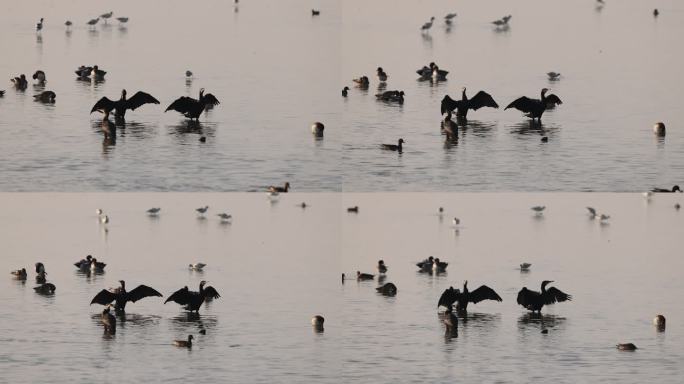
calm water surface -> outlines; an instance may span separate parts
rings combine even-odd
[[[0,315],[0,369],[8,382],[36,382],[49,371],[51,382],[131,381],[339,382],[358,378],[373,382],[617,382],[680,383],[684,356],[681,298],[684,286],[681,279],[682,213],[672,208],[680,195],[659,195],[650,202],[635,194],[288,194],[272,205],[263,194],[2,194],[0,201],[0,240],[4,246],[0,265],[7,277],[0,279],[0,300],[5,308]],[[114,286],[124,278],[130,288],[144,282],[166,295],[185,285],[196,287],[200,280],[208,280],[223,296],[201,309],[199,319],[187,317],[176,304],[163,305],[159,297],[128,304],[127,318],[114,337],[104,337],[95,317],[103,308],[87,304],[100,289]],[[467,279],[472,289],[486,283],[502,296],[503,302],[483,302],[469,307],[468,319],[461,319],[458,337],[447,340],[435,306],[442,291]],[[545,307],[542,319],[531,317],[514,300],[522,285],[536,290],[544,279],[556,280],[554,285],[573,296],[573,301]],[[340,272],[372,272],[380,257],[389,265],[387,279],[398,286],[398,296],[389,299],[374,292],[378,281],[340,284]],[[33,293],[33,274],[25,284],[12,280],[7,271],[44,261],[50,281],[58,287],[55,296],[45,297]],[[77,273],[72,263],[89,253],[107,263],[106,274],[88,277]],[[431,255],[449,262],[448,273],[434,276],[417,273],[414,263]],[[599,225],[584,213],[588,204],[612,216],[608,225]],[[192,351],[175,348],[170,342],[191,333],[198,337]],[[317,312],[327,317],[324,333],[313,333],[308,318]],[[657,312],[668,317],[667,331],[658,334],[650,322]],[[94,210],[102,207],[112,218],[107,231],[98,223]],[[640,349],[632,354],[613,348],[619,342],[634,342]],[[214,214],[224,211],[234,214],[233,224],[221,225]],[[185,265],[199,260],[208,264],[203,273],[190,272]],[[548,206],[544,217],[534,217],[529,207],[540,204]],[[198,219],[193,209],[206,204],[211,207],[206,219]],[[151,206],[163,207],[159,218],[149,218],[144,211]],[[533,263],[529,274],[516,269],[520,262]],[[462,219],[458,233],[451,225],[453,215]],[[359,214],[348,214],[345,207],[359,205]],[[442,220],[436,214],[438,206],[446,208]],[[305,210],[296,205],[304,200],[310,205]],[[547,336],[539,333],[543,326],[550,330]]]
[[[236,10],[232,2],[210,0],[197,7],[179,0],[159,4],[126,0],[115,3],[79,0],[68,4],[52,1],[10,2],[0,17],[0,50],[6,53],[0,65],[0,73],[7,77],[40,69],[47,71],[47,88],[57,93],[56,105],[39,105],[30,97],[42,87],[16,93],[6,82],[7,94],[0,101],[0,191],[250,191],[289,180],[297,191],[640,191],[648,187],[684,183],[684,141],[679,96],[684,57],[676,47],[684,31],[684,6],[678,1],[643,2],[635,0],[612,2],[597,12],[593,1],[578,2],[521,0],[456,3],[444,0],[397,5],[395,1],[243,1]],[[502,107],[521,95],[537,97],[542,87],[549,87],[565,104],[544,115],[544,126],[532,126],[519,112],[488,109],[471,112],[468,124],[460,129],[458,143],[446,143],[440,132],[439,102],[446,93],[456,98],[464,85],[472,97],[480,88],[490,92]],[[147,91],[160,99],[162,106],[146,106],[129,113],[127,126],[118,130],[115,145],[103,141],[97,113],[89,117],[90,107],[101,97],[117,98],[122,88]],[[201,86],[218,97],[222,103],[190,126],[179,114],[161,112],[178,96],[196,96]],[[390,74],[386,89],[403,89],[407,96],[403,107],[375,101],[378,84],[373,72],[380,65]],[[109,72],[104,83],[77,82],[72,71],[79,65],[96,63]],[[415,71],[432,60],[450,72],[446,83],[417,82]],[[111,9],[118,16],[130,16],[127,29],[112,23],[89,31],[84,21]],[[340,95],[341,88],[363,74],[372,77],[370,90],[353,89],[345,100]],[[377,144],[395,142],[401,136],[408,142],[403,155],[380,151]],[[318,119],[326,124],[325,139],[316,141],[309,132],[309,124]],[[508,31],[495,31],[489,22],[507,14],[513,14]],[[650,129],[657,120],[665,122],[669,130],[664,140],[656,139]],[[421,34],[418,29],[431,15],[438,18],[429,34]],[[46,16],[45,29],[38,36],[33,28],[39,17]],[[442,19],[447,12],[459,13],[449,30]],[[545,72],[562,72],[561,81],[548,82]],[[72,33],[65,33],[63,23],[68,18],[75,23]],[[196,73],[192,82],[184,79],[186,68]],[[320,8],[321,16],[311,17],[311,7]],[[652,8],[659,7],[661,16],[654,20]]]

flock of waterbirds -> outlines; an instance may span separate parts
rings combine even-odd
[[[469,303],[476,304],[484,300],[503,301],[502,297],[493,289],[486,285],[482,285],[470,292],[467,280],[461,290],[450,287],[443,292],[437,301],[437,308],[445,308],[444,312],[439,313],[445,327],[445,335],[450,338],[458,336],[458,316],[467,317],[467,308]],[[117,288],[103,289],[92,298],[90,304],[99,304],[105,306],[100,316],[100,322],[106,335],[116,334],[116,317],[110,313],[112,307],[117,315],[125,316],[125,308],[128,302],[134,303],[147,297],[164,297],[161,293],[149,286],[142,284],[128,291],[124,280],[120,280]],[[553,280],[543,280],[539,292],[524,287],[517,293],[516,302],[527,310],[540,315],[544,306],[572,300],[572,296],[553,286],[549,286]],[[192,291],[186,286],[172,293],[163,303],[175,302],[191,313],[198,314],[203,303],[208,300],[218,299],[220,295],[216,289],[206,285],[206,281],[200,281],[198,291]],[[399,288],[393,283],[386,281],[389,268],[384,260],[378,260],[376,267],[378,286],[375,291],[384,296],[396,296]],[[35,267],[35,280],[38,285],[33,288],[38,295],[54,295],[56,291],[56,284],[47,281],[47,273],[43,262],[36,262]],[[415,264],[421,274],[436,275],[446,273],[449,263],[436,257],[431,256]],[[106,264],[89,255],[73,264],[80,272],[88,274],[101,274],[105,272]],[[610,216],[592,207],[586,207],[590,219],[595,220],[602,225],[606,225]],[[676,184],[673,188],[656,188],[642,194],[648,202],[658,193],[672,193],[683,192]],[[288,193],[289,183],[282,187],[276,186],[268,186],[267,193],[270,200],[282,193]],[[357,270],[352,279],[360,282],[376,280],[376,275]],[[324,316],[316,315],[311,318],[311,323],[316,332],[323,332]],[[25,282],[29,276],[25,267],[11,272],[15,279]],[[537,205],[530,208],[535,217],[542,217],[548,209],[545,205]],[[100,223],[106,226],[110,221],[109,216],[100,208],[95,211]],[[659,314],[652,320],[660,331],[665,331],[665,317]],[[201,262],[188,263],[188,269],[192,271],[201,271],[208,265]],[[193,338],[190,334],[187,340],[175,340],[174,345],[182,347],[191,347]],[[195,209],[198,219],[204,219],[210,207],[206,205]],[[144,211],[148,215],[158,218],[163,208],[154,207]],[[223,224],[232,222],[232,215],[223,212],[217,214]],[[630,342],[616,345],[619,350],[635,350],[636,346]],[[524,261],[518,268],[521,273],[529,273],[532,265]],[[461,228],[461,220],[455,216],[452,221],[454,230],[458,232]],[[359,214],[359,206],[347,207],[347,213]],[[436,213],[440,220],[444,219],[445,211],[441,206]],[[343,272],[341,277],[342,285],[350,278]],[[680,203],[675,203],[675,209],[680,210]],[[550,331],[544,327],[541,332],[545,334]],[[308,205],[304,202],[299,205],[304,209]]]

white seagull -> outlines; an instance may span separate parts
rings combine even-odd
[[[107,224],[109,223],[109,219],[108,215],[102,215],[100,218],[100,222],[103,224]]]

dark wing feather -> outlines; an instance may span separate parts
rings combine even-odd
[[[203,99],[206,105],[212,105],[212,106],[220,104],[220,103],[216,97],[212,94],[209,93],[209,94],[204,95],[204,99]]]
[[[220,298],[220,294],[212,287],[210,286],[204,288],[204,294],[205,298],[211,298],[215,299]]]
[[[96,111],[99,111],[105,113],[105,112],[109,112],[115,108],[115,102],[111,100],[106,97],[102,97],[92,108],[90,113],[92,113]]]
[[[174,101],[165,111],[174,110],[181,113],[185,113],[188,112],[193,104],[197,103],[197,100],[189,97],[183,96]]]
[[[93,298],[90,304],[91,306],[94,302],[95,303],[103,305],[106,305],[110,303],[116,299],[116,295],[113,293],[107,290],[103,289]]]
[[[475,110],[484,107],[488,107],[497,108],[499,107],[491,95],[483,91],[479,91],[474,97],[469,100],[470,102],[469,108]]]
[[[517,299],[517,303],[522,306],[526,308],[529,308],[533,303],[535,297],[540,295],[538,294],[540,293],[523,288],[518,294]]]
[[[164,303],[165,304],[170,301],[173,301],[177,303],[182,305],[186,305],[190,303],[191,294],[190,293],[187,287],[184,287],[175,292],[167,298]]]
[[[556,302],[560,302],[569,301],[572,299],[571,295],[565,293],[554,287],[552,287],[546,290],[547,294],[545,297],[545,304],[551,304]]]
[[[534,100],[524,96],[517,99],[508,105],[505,109],[506,110],[510,108],[514,108],[526,113],[527,113],[531,112],[534,105],[534,102],[539,100]]]
[[[450,288],[446,289],[440,297],[438,303],[438,308],[441,306],[449,308],[458,300],[458,296],[460,295],[460,291],[457,289]]]
[[[132,290],[128,292],[128,298],[130,301],[135,302],[143,298],[153,296],[162,297],[163,295],[154,289],[148,286],[144,285],[140,285]]]
[[[450,98],[448,95],[445,95],[441,102],[441,114],[444,114],[448,112],[452,112],[454,110],[459,107],[459,102]]]
[[[127,100],[127,108],[133,110],[147,103],[157,104],[161,103],[155,98],[147,93],[139,91]]]
[[[476,303],[485,300],[495,300],[501,302],[502,298],[492,289],[485,285],[483,285],[478,288],[470,292],[469,298],[469,302]]]
[[[547,105],[558,105],[562,104],[562,102],[559,97],[554,94],[551,94],[545,97],[545,101]]]

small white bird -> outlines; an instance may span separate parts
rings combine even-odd
[[[221,222],[226,222],[231,221],[232,217],[232,215],[225,213],[221,213],[216,215],[221,219]]]
[[[589,211],[589,215],[591,218],[595,218],[597,215],[597,211],[592,207],[587,207],[585,208]]]
[[[531,208],[537,215],[542,215],[546,207],[544,206],[535,206]]]
[[[645,192],[642,194],[644,198],[647,198],[645,199],[650,200],[652,197],[654,193],[651,191],[647,191],[649,192]]]
[[[456,217],[454,217],[452,221],[452,222],[454,226],[458,226],[460,223],[460,219]]]
[[[520,270],[523,271],[528,271],[531,266],[531,264],[529,263],[521,263],[520,266]]]
[[[195,263],[193,264],[189,264],[189,267],[190,269],[199,271],[203,269],[206,265],[207,264],[201,263]]]
[[[149,215],[154,216],[158,214],[160,212],[161,208],[151,208],[146,211]]]
[[[199,215],[202,216],[206,213],[209,207],[207,206],[204,207],[196,208],[196,213],[197,211]]]
[[[100,222],[103,224],[108,224],[109,222],[109,217],[106,215],[102,215],[100,218]]]

